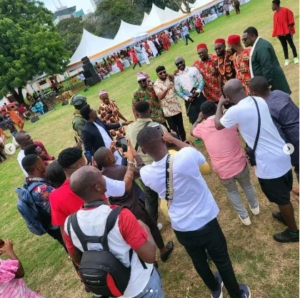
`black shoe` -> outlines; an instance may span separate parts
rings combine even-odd
[[[166,246],[168,250],[168,251],[161,255],[161,260],[162,262],[166,262],[168,259],[173,250],[174,246],[174,243],[171,241],[169,241]]]
[[[273,237],[275,241],[283,243],[295,242],[299,242],[299,231],[297,235],[294,235],[290,233],[289,229],[286,229],[285,231],[275,234]]]
[[[275,212],[277,211],[273,212],[272,213],[273,218],[274,218],[285,225],[287,225],[280,212]]]

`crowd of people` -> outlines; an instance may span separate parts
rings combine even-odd
[[[99,92],[100,106],[95,110],[89,105],[85,96],[78,94],[71,98],[71,103],[75,109],[71,125],[75,133],[76,145],[62,150],[56,158],[49,153],[43,143],[32,139],[29,133],[22,130],[14,136],[21,149],[18,155],[18,162],[25,176],[24,185],[16,190],[18,194],[18,209],[30,231],[39,236],[47,234],[59,242],[69,255],[86,291],[92,293],[93,297],[158,298],[165,297],[156,257],[156,248],[160,249],[160,262],[167,262],[176,246],[173,242],[165,240],[160,231],[163,227],[159,220],[159,199],[166,199],[172,228],[179,243],[185,248],[197,272],[209,290],[212,298],[222,298],[223,284],[231,298],[251,298],[251,289],[244,283],[238,283],[228,252],[226,240],[217,219],[220,211],[212,193],[198,167],[207,162],[204,156],[187,138],[179,97],[185,104],[187,116],[192,127],[190,133],[197,140],[203,141],[215,172],[242,224],[251,226],[251,217],[260,214],[259,201],[250,177],[250,166],[255,166],[255,172],[262,190],[269,201],[277,205],[279,210],[272,213],[273,217],[288,228],[273,235],[274,240],[282,243],[299,242],[299,232],[290,198],[293,182],[292,166],[299,182],[299,110],[290,97],[291,91],[272,44],[259,36],[256,28],[250,26],[241,35],[230,35],[226,40],[218,37],[215,41],[215,54],[209,54],[207,45],[202,43],[196,47],[196,53],[199,57],[192,66],[187,66],[183,57],[175,57],[174,62],[175,71],[167,71],[164,65],[156,68],[157,79],[153,81],[145,71],[137,74],[137,89],[133,92],[132,111],[135,121],[129,121],[104,89]],[[4,291],[10,291],[12,287],[29,291],[23,282],[16,280],[24,275],[22,264],[14,253],[12,243],[0,240],[0,254],[6,253],[10,260],[0,262],[0,281],[4,283]],[[246,197],[252,216],[242,202],[236,182],[240,185]],[[281,14],[280,1],[273,0],[272,7]],[[291,155],[285,153],[286,142],[295,148]],[[209,264],[209,258],[216,264],[217,272],[213,274]],[[241,147],[240,135],[246,144],[245,152]],[[274,30],[281,31],[275,26],[285,26],[279,22],[274,22]],[[293,23],[287,23],[290,30]],[[150,45],[145,51],[149,54]]]

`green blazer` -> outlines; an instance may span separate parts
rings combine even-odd
[[[284,73],[279,63],[275,52],[273,47],[271,43],[266,40],[259,38],[256,44],[251,57],[251,61],[253,74],[253,77],[262,76],[266,78],[268,82],[272,87],[272,90],[280,90],[291,95],[291,91],[287,81]]]

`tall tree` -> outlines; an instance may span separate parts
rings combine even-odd
[[[61,37],[65,42],[65,45],[66,49],[73,53],[77,48],[81,40],[82,35],[83,31],[83,22],[81,18],[81,17],[77,18],[72,18],[61,20],[56,27],[58,32]]]
[[[95,13],[95,15],[99,17],[100,21],[100,28],[101,36],[108,38],[114,38],[117,32],[120,25],[121,20],[133,24],[141,25],[140,24],[143,18],[143,11],[139,9],[136,5],[123,0],[105,0],[99,4]]]
[[[1,38],[0,43],[0,93],[3,97],[9,90],[20,103],[24,102],[22,92],[22,88],[35,76],[44,72],[50,75],[61,73],[65,70],[70,54],[65,48],[65,44],[59,35],[52,21],[52,13],[44,7],[43,3],[35,0],[0,0],[0,34]]]

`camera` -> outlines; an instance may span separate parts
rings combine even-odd
[[[117,138],[116,145],[117,148],[121,148],[123,152],[127,152],[128,147],[127,144],[127,140],[124,138]]]

